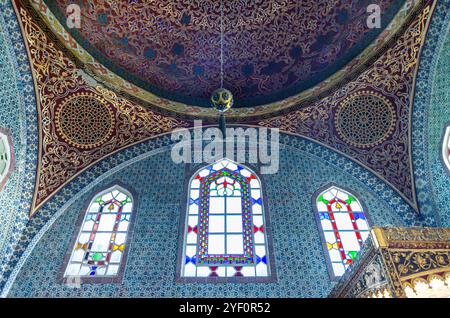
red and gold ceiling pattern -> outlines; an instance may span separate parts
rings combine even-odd
[[[138,142],[170,131],[177,127],[188,127],[187,122],[158,114],[121,97],[112,91],[101,86],[91,87],[77,71],[76,65],[63,54],[33,20],[27,10],[16,2],[32,65],[37,95],[40,132],[39,155],[35,191],[31,215],[65,184],[85,169],[106,156]],[[73,107],[78,107],[77,112]]]
[[[329,96],[309,106],[282,116],[258,122],[259,126],[276,127],[283,131],[308,137],[339,151],[374,171],[377,175],[392,185],[413,207],[417,208],[412,173],[410,136],[411,97],[413,93],[415,71],[418,63],[420,49],[426,32],[427,23],[431,15],[432,1],[427,1],[419,14],[410,23],[400,38],[363,73]]]
[[[192,123],[173,116],[163,115],[126,98],[119,93],[93,81],[75,65],[69,54],[48,28],[37,23],[31,7],[23,4],[21,0],[14,0],[28,50],[35,82],[38,105],[40,136],[39,155],[36,185],[31,214],[35,213],[38,209],[68,182],[92,165],[111,154],[137,143],[168,132],[177,127],[189,127]],[[255,121],[242,118],[242,123],[278,128],[282,131],[307,137],[346,155],[369,169],[391,185],[415,208],[416,204],[412,174],[409,123],[411,112],[410,105],[420,48],[426,32],[426,26],[432,11],[433,0],[425,0],[418,11],[412,14],[399,35],[382,54],[357,77],[329,95],[312,104],[275,118]]]

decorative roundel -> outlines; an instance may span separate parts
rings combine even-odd
[[[67,143],[75,147],[83,149],[89,149],[97,147],[106,141],[112,134],[115,124],[114,114],[108,103],[102,98],[90,93],[80,93],[71,96],[62,102],[61,106],[56,116],[56,128],[58,132]]]
[[[348,97],[341,102],[337,109],[335,116],[335,127],[340,138],[348,144],[361,148],[365,148],[372,147],[383,142],[394,130],[396,122],[396,116],[394,107],[388,99],[379,93],[368,91],[360,91]]]

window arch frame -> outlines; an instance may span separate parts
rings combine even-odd
[[[449,176],[450,176],[450,146],[449,148],[450,140],[450,122],[447,122],[444,128],[443,129],[443,133],[441,138],[440,147],[440,155],[441,161],[445,170],[446,170]]]
[[[334,187],[338,189],[342,190],[351,195],[355,197],[361,206],[366,220],[368,225],[369,237],[371,236],[370,232],[373,227],[373,223],[370,217],[368,208],[358,192],[350,189],[344,186],[341,186],[333,182],[331,182],[317,189],[314,193],[311,198],[314,216],[319,234],[320,238],[320,242],[326,263],[327,270],[331,281],[336,282],[340,280],[343,276],[336,276],[334,271],[327,246],[327,242],[325,236],[324,230],[320,218],[319,211],[317,207],[317,198],[323,193]]]
[[[138,209],[139,200],[137,192],[131,187],[119,181],[115,181],[99,188],[94,187],[90,192],[89,196],[85,201],[79,214],[72,234],[67,249],[59,274],[59,281],[63,284],[67,284],[72,282],[74,277],[79,277],[79,282],[82,284],[95,284],[114,283],[118,284],[122,283],[126,268],[128,255],[132,241],[134,226]],[[117,189],[121,192],[132,198],[133,205],[130,219],[124,244],[125,246],[117,274],[114,276],[97,276],[93,277],[83,276],[66,276],[65,273],[70,262],[75,245],[76,244],[87,213],[90,206],[96,198],[106,193],[114,190]]]
[[[8,166],[4,175],[0,180],[0,192],[2,191],[10,177],[15,167],[15,157],[13,141],[10,131],[8,129],[0,127],[0,139],[3,135],[6,142],[6,144],[8,148],[10,158],[9,159]]]
[[[210,163],[203,162],[195,164],[189,163],[185,165],[184,179],[182,195],[180,200],[181,204],[178,235],[178,246],[176,270],[176,283],[204,283],[208,284],[223,283],[269,283],[277,281],[277,274],[275,265],[271,227],[270,215],[267,197],[267,189],[264,176],[257,173],[258,169],[255,165],[247,163],[243,164],[225,157]],[[235,164],[239,164],[248,170],[256,176],[260,184],[264,225],[266,237],[266,254],[268,258],[267,266],[268,264],[269,275],[265,277],[260,276],[250,277],[186,277],[182,276],[182,267],[185,245],[185,239],[184,239],[189,209],[189,203],[188,203],[192,181],[200,171],[221,161],[222,160],[227,160]]]

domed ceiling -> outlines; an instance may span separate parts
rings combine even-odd
[[[367,6],[374,1],[340,1],[318,0],[311,1],[279,0],[230,1],[224,0],[224,52],[225,86],[231,90],[235,97],[235,107],[251,107],[284,99],[314,86],[347,64],[375,39],[398,11],[404,1],[380,0],[375,2],[381,6],[383,28],[370,30],[366,25]],[[220,0],[151,0],[145,1],[133,0],[99,1],[85,0],[76,2],[82,3],[82,26],[79,30],[67,29],[82,46],[102,64],[125,79],[142,88],[161,97],[191,105],[208,106],[210,93],[220,85]],[[61,22],[66,20],[66,9],[72,0],[45,1]]]

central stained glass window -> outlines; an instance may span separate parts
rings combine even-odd
[[[261,183],[256,174],[246,168],[227,159],[224,159],[214,164],[202,169],[193,176],[190,183],[184,238],[184,245],[181,274],[182,277],[266,277],[270,276],[270,271],[267,253],[267,241]]]

